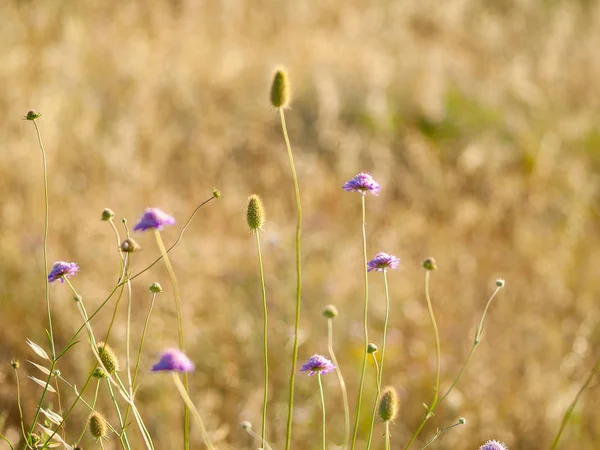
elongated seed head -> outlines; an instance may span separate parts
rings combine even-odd
[[[398,409],[398,401],[396,392],[394,388],[389,386],[385,388],[381,393],[378,410],[379,415],[382,421],[386,422],[389,421],[393,421],[397,415]]]
[[[271,102],[274,107],[279,108],[285,108],[289,105],[291,94],[289,79],[286,71],[282,68],[278,68],[275,72],[272,83],[271,90]]]
[[[247,221],[248,225],[252,231],[262,228],[265,220],[265,216],[264,207],[261,199],[258,195],[254,194],[249,197],[248,201],[247,212]]]
[[[93,437],[97,440],[104,439],[107,437],[108,429],[107,423],[105,419],[101,414],[97,412],[93,412],[90,416],[88,422],[90,432]]]
[[[119,371],[119,364],[118,359],[116,355],[109,345],[103,342],[99,342],[97,347],[99,356],[104,366],[109,374]]]

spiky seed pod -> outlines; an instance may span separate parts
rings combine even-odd
[[[286,71],[282,68],[278,68],[275,72],[272,83],[271,90],[271,102],[274,107],[279,108],[286,108],[289,104],[291,95],[290,88],[289,79]]]
[[[378,348],[376,344],[372,343],[369,343],[367,347],[367,352],[368,354],[372,354],[376,352],[377,352]]]
[[[104,439],[107,437],[108,429],[107,423],[104,417],[99,413],[94,411],[90,416],[88,422],[89,429],[92,436],[97,440]]]
[[[97,347],[99,356],[104,366],[109,374],[119,371],[119,364],[118,359],[116,355],[109,345],[103,342],[99,342]]]
[[[114,212],[109,208],[105,208],[102,212],[101,217],[102,221],[108,221],[114,217]]]
[[[322,314],[325,318],[332,319],[338,316],[339,314],[338,309],[333,305],[328,305],[323,309]]]
[[[122,243],[120,247],[121,251],[123,252],[130,253],[138,251],[142,248],[141,247],[136,241],[131,238],[126,238]]]
[[[254,194],[249,197],[248,201],[247,212],[247,221],[248,225],[252,231],[256,231],[257,229],[261,229],[265,221],[265,216],[264,207],[261,199],[258,195]]]
[[[396,392],[393,387],[388,386],[381,392],[378,410],[379,415],[382,421],[386,422],[388,421],[392,421],[396,418],[398,411],[398,401]]]
[[[426,257],[428,258],[425,258],[422,264],[425,269],[430,271],[433,270],[437,269],[437,264],[434,258],[430,257]]]

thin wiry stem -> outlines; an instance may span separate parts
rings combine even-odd
[[[343,446],[344,450],[348,449],[350,428],[349,407],[346,385],[333,349],[333,319],[328,318],[328,350],[333,363],[336,367],[336,371],[342,394],[344,410],[344,416],[345,428]]]
[[[441,354],[439,335],[438,329],[433,310],[429,290],[429,285],[430,271],[426,269],[425,276],[425,292],[429,314],[434,332],[436,347],[436,375],[434,391],[434,396],[432,402],[424,416],[419,426],[403,450],[407,450],[417,437],[428,419],[433,416],[433,414],[438,402],[440,378]]]
[[[288,407],[288,414],[286,430],[286,442],[285,449],[290,450],[293,413],[293,408],[295,384],[295,377],[297,365],[299,338],[301,299],[301,236],[302,214],[298,181],[294,163],[292,151],[287,131],[284,112],[283,108],[279,108],[281,123],[289,160],[293,181],[297,212],[296,241],[296,270],[297,274],[296,299],[295,328],[291,371],[289,384]]]
[[[27,440],[27,435],[25,434],[23,412],[21,403],[20,386],[20,382],[18,374],[18,370],[16,367],[14,368],[17,390],[17,402],[19,413],[21,427],[22,435],[26,442]]]
[[[200,415],[198,411],[191,400],[188,393],[186,389],[181,382],[176,372],[172,372],[172,376],[176,387],[185,403],[189,409],[196,420],[206,445],[210,450],[215,450],[210,440]]]
[[[365,285],[364,308],[364,319],[363,323],[364,329],[364,353],[360,379],[355,418],[351,450],[355,448],[359,425],[365,374],[368,354],[367,350],[369,342],[368,339],[368,283],[368,264],[366,240],[366,228],[365,195],[361,195],[362,215],[362,230],[363,246],[364,268],[364,281]]]
[[[321,374],[319,371],[317,374],[322,409],[322,450],[326,450],[326,410],[325,405],[324,392],[321,378]]]
[[[386,450],[390,450],[391,447],[390,442],[390,436],[389,425],[389,421],[386,421],[385,424],[385,448]]]
[[[0,433],[0,439],[3,439],[9,446],[11,450],[15,450],[14,449],[11,443],[4,435]]]
[[[117,414],[121,431],[118,435],[121,442],[122,447],[130,450],[130,446],[125,428],[125,421],[124,421],[117,401],[111,384],[109,380],[106,380],[110,395]]]
[[[439,437],[444,433],[457,426],[461,425],[465,422],[460,420],[458,422],[440,430],[420,449],[423,450],[428,447]]]
[[[259,231],[257,228],[254,232],[256,240],[261,288],[263,312],[263,349],[264,371],[264,387],[262,415],[261,437],[263,444],[263,449],[266,436],[266,417],[267,411],[268,389],[268,346],[267,335],[268,331],[267,320],[267,308],[266,291],[262,258],[260,244]]]
[[[586,390],[593,378],[600,368],[600,357],[596,362],[589,374],[585,382],[567,409],[563,417],[561,425],[552,445],[551,450],[555,450],[558,446],[560,439],[565,428],[572,414],[575,407],[584,391]]]

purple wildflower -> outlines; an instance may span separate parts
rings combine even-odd
[[[332,371],[336,368],[334,364],[329,360],[323,356],[318,354],[315,354],[302,366],[301,371],[309,371],[308,375],[311,376],[315,374],[324,374]]]
[[[59,280],[64,284],[64,278],[68,278],[77,274],[79,268],[78,264],[74,262],[62,261],[56,261],[53,266],[48,275],[48,282],[52,283]]]
[[[380,252],[371,260],[367,264],[369,272],[374,270],[379,271],[384,271],[389,268],[392,269],[396,269],[398,265],[400,260],[396,257],[383,252]]]
[[[479,450],[508,450],[508,449],[505,444],[499,442],[495,440],[491,440],[487,442],[482,446],[481,446]]]
[[[144,231],[150,229],[156,229],[160,231],[164,228],[165,225],[172,225],[175,223],[175,219],[167,214],[161,210],[157,208],[148,208],[138,223],[134,226],[134,231]]]
[[[152,371],[165,371],[188,372],[193,371],[195,367],[191,360],[182,352],[177,349],[167,349],[162,353],[159,361],[152,367]]]
[[[381,188],[379,184],[375,181],[369,173],[365,172],[361,172],[352,179],[346,182],[342,187],[345,190],[349,192],[359,192],[363,195],[366,195],[367,192],[371,192],[374,195],[378,195],[378,193]]]

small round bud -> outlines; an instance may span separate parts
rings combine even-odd
[[[16,370],[17,369],[19,369],[20,365],[20,361],[16,359],[12,358],[10,363],[12,368]]]
[[[56,369],[52,372],[52,375],[55,377],[60,377],[61,373],[60,370]]]
[[[97,379],[102,379],[107,377],[107,375],[105,371],[100,367],[96,367],[92,373],[92,376]]]
[[[250,421],[242,421],[240,425],[242,429],[247,431],[252,429],[252,426]]]
[[[74,296],[73,300],[76,302],[81,302],[82,300],[82,296],[78,294]]]
[[[215,187],[214,189],[213,187],[212,193],[214,198],[220,198],[221,196],[221,192]]]
[[[142,248],[141,247],[136,241],[131,238],[128,238],[124,240],[120,246],[120,250],[123,252],[130,253],[138,251]]]
[[[163,290],[162,286],[157,282],[155,282],[150,285],[149,290],[152,293],[161,293]]]
[[[426,257],[428,258],[425,258],[422,264],[422,265],[425,269],[430,271],[433,270],[437,269],[437,264],[434,258],[430,257]]]
[[[127,220],[128,219],[124,218],[123,217],[122,222],[125,226],[127,224]]]
[[[31,433],[31,434],[29,437],[30,442],[36,449],[37,444],[41,441],[41,438],[37,435],[35,433]]]
[[[322,314],[325,318],[332,319],[338,316],[339,314],[338,309],[333,305],[328,305],[323,309]]]
[[[105,208],[102,212],[101,216],[101,220],[103,221],[107,221],[111,220],[114,216],[114,211],[109,208]]]
[[[286,72],[283,68],[278,68],[275,72],[272,83],[270,96],[272,105],[277,108],[284,108],[289,106],[290,98],[290,86],[288,76]]]
[[[42,114],[32,109],[31,111],[30,109],[24,117],[24,119],[29,120],[34,120],[40,117]]]
[[[461,417],[461,419],[460,417],[458,423],[462,425],[466,424],[466,419]]]
[[[496,280],[496,286],[500,288],[504,287],[505,285],[505,280],[503,279],[500,279]]]
[[[256,231],[257,229],[261,229],[265,221],[265,214],[264,209],[261,198],[258,195],[254,194],[249,197],[248,201],[247,212],[247,223],[251,230]]]
[[[398,401],[396,392],[393,387],[385,387],[381,393],[378,410],[379,415],[383,422],[393,421],[397,415],[398,409]]]
[[[97,440],[106,438],[108,432],[108,428],[107,423],[105,419],[101,414],[97,412],[93,412],[90,416],[88,422],[89,429],[92,436]]]
[[[376,344],[372,343],[369,343],[367,347],[367,352],[368,354],[372,354],[376,352],[377,352],[378,348]]]
[[[119,370],[119,363],[116,355],[109,345],[103,342],[99,342],[97,348],[99,356],[107,372],[111,374]]]

